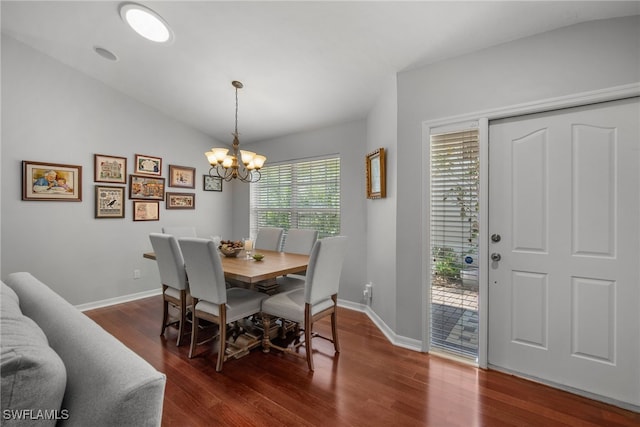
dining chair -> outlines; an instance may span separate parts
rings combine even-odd
[[[270,331],[271,320],[280,318],[298,323],[304,331],[304,342],[296,341],[292,346],[284,347],[272,343],[268,334],[264,334],[262,343],[264,351],[268,352],[270,347],[301,357],[297,350],[301,345],[305,347],[306,359],[310,371],[314,371],[312,341],[313,336],[319,336],[333,342],[336,354],[340,352],[337,330],[337,298],[342,267],[346,251],[346,243],[347,239],[344,235],[317,240],[311,252],[304,288],[276,294],[262,301],[263,331]],[[313,333],[313,324],[326,316],[331,316],[332,339]]]
[[[198,340],[199,320],[201,319],[219,325],[219,344],[216,371],[222,371],[223,364],[227,359],[248,350],[244,348],[239,349],[234,353],[227,354],[227,325],[260,312],[261,302],[268,295],[252,290],[234,287],[227,289],[221,260],[217,248],[212,239],[192,238],[180,238],[179,242],[185,261],[193,304],[193,321],[191,343],[189,358],[193,357]]]
[[[259,249],[275,251],[280,251],[284,232],[284,228],[270,227],[260,227],[254,245],[254,250],[259,250]]]
[[[318,237],[318,230],[302,229],[293,228],[288,230],[284,240],[283,252],[309,255]],[[301,273],[299,274],[290,274],[283,276],[277,278],[279,292],[284,292],[295,289],[304,287],[305,282],[304,277],[305,273]]]
[[[171,234],[177,238],[186,237],[197,237],[196,231],[195,227],[187,226],[171,226],[169,227],[163,227],[162,232],[166,234]]]
[[[186,273],[184,259],[176,237],[170,234],[158,233],[150,233],[149,237],[155,254],[160,276],[162,286],[163,306],[163,314],[161,336],[165,333],[166,327],[178,323],[178,331],[177,346],[181,346],[188,312],[191,301],[188,279]],[[178,310],[178,320],[173,321],[169,321],[169,304]]]

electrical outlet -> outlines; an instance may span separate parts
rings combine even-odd
[[[141,275],[141,273],[139,269],[135,269],[133,272],[133,278],[136,279],[140,279]]]
[[[372,299],[373,294],[372,293],[373,289],[373,285],[371,282],[365,285],[365,291],[369,299]]]

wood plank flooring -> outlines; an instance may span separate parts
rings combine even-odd
[[[393,346],[363,313],[339,308],[338,318],[341,353],[334,356],[332,343],[321,339],[314,339],[315,372],[309,374],[305,360],[275,351],[266,354],[257,348],[241,359],[225,362],[222,374],[215,371],[215,353],[211,344],[199,346],[195,359],[188,359],[188,343],[176,348],[177,329],[170,328],[163,337],[159,336],[161,317],[161,297],[159,296],[85,312],[91,318],[167,376],[162,426],[466,426],[640,426],[640,414],[598,402],[498,372],[482,370],[435,356]],[[330,324],[327,320],[319,322],[317,330],[330,335]]]

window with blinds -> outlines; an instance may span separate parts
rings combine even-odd
[[[259,227],[281,227],[287,230],[291,228],[316,229],[321,238],[340,234],[340,157],[300,161],[298,162],[268,166],[261,169],[262,177],[260,181],[251,184],[250,214],[251,222],[251,235],[255,237]]]
[[[479,178],[479,131],[474,129],[430,135],[430,146],[431,215],[430,219],[431,249],[431,345],[465,356],[477,357],[478,347],[478,264],[479,200],[478,194]]]

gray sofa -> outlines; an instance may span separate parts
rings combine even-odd
[[[1,355],[1,425],[13,425],[112,426],[160,426],[166,377],[114,337],[29,273],[12,273],[1,283],[0,339]]]

